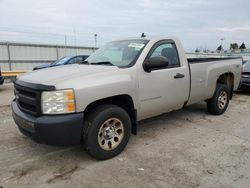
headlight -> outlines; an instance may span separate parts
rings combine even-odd
[[[42,101],[41,99],[42,113],[45,114],[58,114],[71,113],[75,112],[75,100],[74,91],[71,89],[67,89],[69,90],[64,90],[50,91],[42,92]]]

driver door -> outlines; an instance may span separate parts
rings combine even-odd
[[[175,43],[172,41],[162,41],[155,44],[150,51],[145,60],[146,61],[152,57],[161,56],[165,56],[169,62],[168,67],[164,68],[160,68],[156,70],[152,70],[151,72],[145,72],[142,67],[142,71],[139,75],[139,98],[140,102],[139,119],[143,119],[159,115],[163,113],[182,108],[185,102],[188,98],[189,92],[189,83],[188,76],[189,72],[188,67],[181,65]]]

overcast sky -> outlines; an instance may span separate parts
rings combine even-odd
[[[158,35],[175,36],[179,37],[182,41],[186,50],[191,51],[197,47],[208,48],[212,50],[220,44],[220,38],[225,38],[225,48],[228,48],[230,42],[246,43],[247,47],[250,47],[250,0],[190,0],[186,1],[180,0],[66,0],[0,0],[0,41],[16,41],[61,44],[65,44],[65,34],[67,44],[73,44],[85,46],[94,46],[94,33],[98,34],[97,40],[99,46],[111,40],[130,37],[139,36],[143,31],[147,35],[153,36]]]

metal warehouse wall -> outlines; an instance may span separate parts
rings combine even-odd
[[[35,66],[44,63],[50,63],[55,61],[67,55],[88,55],[94,52],[97,49],[92,47],[71,46],[49,45],[32,44],[18,43],[6,43],[0,42],[0,66],[3,71],[14,70],[25,70],[29,71]],[[250,53],[225,54],[207,53],[186,53],[188,58],[205,57],[216,57],[235,56],[239,56],[246,60],[250,60]]]
[[[0,42],[0,63],[1,69],[6,71],[9,70],[30,70],[35,66],[39,64],[46,63],[50,63],[56,61],[56,60],[68,55],[88,55],[94,52],[95,48],[91,47],[69,46],[47,45],[32,44],[16,43],[6,43]]]

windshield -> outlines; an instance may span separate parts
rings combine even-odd
[[[246,61],[243,65],[243,68],[246,69],[250,69],[250,61]]]
[[[68,56],[64,57],[58,60],[51,64],[54,65],[62,65],[66,62],[71,58],[71,56]]]
[[[86,60],[89,64],[113,65],[119,67],[125,67],[132,66],[135,62],[139,56],[146,44],[147,44],[148,40],[139,39],[137,40],[130,40],[116,41],[108,43],[104,46],[99,49],[94,53],[89,56]]]

